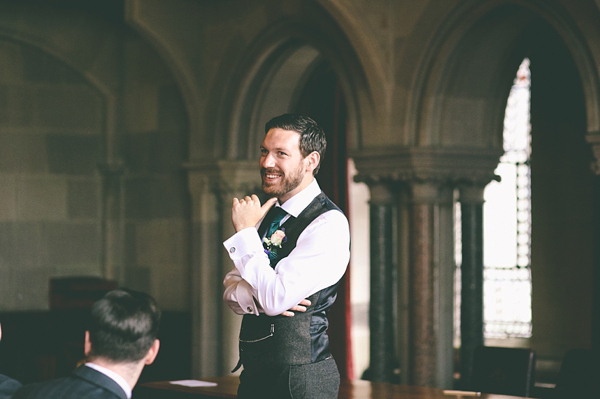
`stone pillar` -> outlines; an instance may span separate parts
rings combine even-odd
[[[600,132],[587,133],[586,139],[591,146],[595,161],[592,167],[595,174],[593,196],[594,209],[593,222],[594,229],[593,246],[594,250],[593,257],[593,285],[592,328],[592,348],[596,359],[600,358],[600,210],[600,181]]]
[[[484,186],[471,185],[460,187],[462,243],[461,288],[461,336],[460,359],[461,385],[467,389],[471,384],[474,347],[484,344],[483,303],[483,201]]]
[[[593,202],[594,206],[593,223],[593,268],[593,294],[592,317],[592,347],[595,359],[600,359],[600,158],[597,159],[598,164],[596,170],[596,175],[594,179]],[[600,152],[600,147],[597,151]]]
[[[375,381],[392,382],[394,377],[394,359],[395,355],[394,346],[394,296],[393,292],[394,282],[394,263],[393,259],[394,237],[394,218],[393,195],[389,186],[382,183],[369,184],[370,190],[370,295],[369,317],[370,333],[370,354],[369,379]]]
[[[192,205],[191,214],[192,220],[191,243],[191,276],[192,352],[192,377],[198,377],[205,375],[216,375],[221,365],[220,353],[222,328],[220,319],[221,315],[221,308],[219,300],[219,279],[220,271],[219,264],[218,241],[221,235],[218,207],[219,203],[218,193],[215,189],[212,177],[206,170],[200,171],[195,170],[190,172],[188,179]]]
[[[256,193],[259,187],[260,178],[255,162],[215,162],[208,164],[190,164],[188,178],[192,204],[192,290],[192,373],[194,377],[210,375],[228,375],[238,361],[238,340],[241,317],[232,312],[222,300],[223,288],[222,282],[225,275],[233,266],[221,243],[234,233],[231,221],[231,198]]]
[[[410,294],[409,329],[409,361],[410,367],[409,384],[414,385],[440,387],[444,388],[452,386],[452,377],[453,299],[453,233],[452,190],[444,182],[426,181],[412,182],[412,194],[410,244],[411,257],[409,279]]]
[[[373,241],[371,251],[372,272],[386,261],[378,258],[391,256],[394,269],[398,271],[397,293],[393,310],[393,327],[396,331],[396,354],[403,384],[448,388],[454,386],[454,277],[455,271],[454,242],[454,190],[456,182],[490,180],[502,152],[502,148],[474,148],[469,150],[436,147],[363,149],[352,155],[359,173],[356,179],[368,182],[391,182],[399,188],[394,198],[396,215],[392,217],[391,227],[398,237],[392,242],[393,254],[384,252],[387,244]],[[386,225],[383,219],[387,218],[384,206],[371,209],[371,224],[376,226],[376,232]],[[371,323],[371,339],[381,339],[373,329],[377,327]],[[376,357],[371,364],[381,360]]]
[[[118,162],[99,164],[99,171],[102,177],[101,213],[102,229],[102,276],[107,279],[113,279],[120,280],[122,272],[124,253],[123,243],[124,241],[124,206],[122,182],[123,172],[123,165]]]
[[[106,124],[103,139],[101,145],[101,160],[97,167],[102,179],[101,208],[102,240],[102,276],[107,279],[112,279],[123,282],[125,261],[124,245],[125,239],[125,209],[123,186],[124,165],[120,153],[121,149],[120,140],[122,103],[121,88],[119,81],[118,94],[106,96]]]

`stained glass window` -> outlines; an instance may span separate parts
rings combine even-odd
[[[531,140],[530,113],[530,78],[529,60],[525,59],[519,68],[508,99],[505,113],[503,137],[504,141],[504,153],[495,172],[500,177],[500,181],[493,181],[485,188],[483,213],[484,225],[483,231],[484,245],[484,338],[527,338],[531,336],[531,281],[530,262],[531,228],[531,190],[530,167]],[[460,332],[460,256],[458,256],[456,282],[457,294],[455,308],[457,316],[455,320],[457,338]],[[460,226],[457,222],[457,237],[460,242]],[[457,206],[457,220],[460,221],[460,208]],[[460,243],[457,241],[456,251],[460,254]]]

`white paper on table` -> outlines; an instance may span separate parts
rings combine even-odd
[[[219,385],[215,382],[213,382],[198,380],[179,380],[177,381],[170,381],[171,384],[173,384],[191,387],[211,387]]]

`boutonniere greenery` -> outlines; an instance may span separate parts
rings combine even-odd
[[[269,238],[267,237],[264,238],[263,241],[265,249],[265,253],[270,257],[276,256],[279,248],[281,248],[282,244],[286,242],[287,238],[285,234],[285,229],[281,229],[275,231]]]

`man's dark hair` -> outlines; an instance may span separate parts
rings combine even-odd
[[[265,133],[274,128],[278,128],[296,132],[300,134],[300,148],[301,154],[305,157],[314,151],[318,152],[320,156],[320,162],[314,170],[313,175],[317,174],[325,154],[327,142],[325,134],[322,128],[312,119],[306,116],[295,114],[284,114],[273,118],[266,123],[265,129]]]
[[[161,314],[156,302],[149,294],[121,288],[109,292],[101,299],[94,303],[91,310],[91,321],[89,332],[91,347],[90,358],[101,357],[117,363],[126,362],[136,362],[143,359],[157,338]]]

